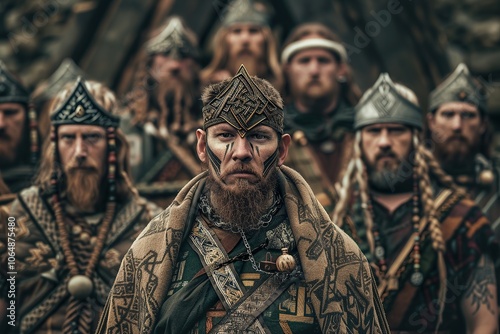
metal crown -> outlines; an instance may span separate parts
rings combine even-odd
[[[96,102],[86,87],[84,79],[79,77],[76,82],[75,86],[67,99],[50,117],[52,125],[66,125],[70,124],[83,125],[92,125],[104,127],[118,127],[120,120],[120,118],[108,112]]]
[[[0,59],[0,103],[17,103],[28,104],[29,100],[29,93],[27,89],[23,86],[21,82],[14,77],[13,74],[8,71],[6,65]]]
[[[236,129],[241,137],[245,136],[246,132],[259,125],[266,125],[271,127],[279,133],[283,133],[283,128],[284,114],[282,105],[276,105],[262,92],[248,73],[245,67],[241,65],[239,70],[235,76],[231,79],[223,90],[211,101],[203,108],[204,129],[216,124],[225,122],[228,123]]]

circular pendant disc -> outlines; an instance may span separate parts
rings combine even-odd
[[[423,282],[423,278],[424,280],[423,274],[420,272],[415,272],[411,275],[410,282],[415,286],[420,286]]]
[[[74,297],[78,299],[84,299],[88,297],[92,293],[93,289],[93,284],[92,280],[88,277],[84,275],[76,275],[69,280],[67,288],[69,293]]]

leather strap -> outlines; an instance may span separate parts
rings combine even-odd
[[[413,285],[407,280],[402,289],[400,289],[394,301],[390,312],[387,312],[387,319],[393,328],[397,328],[402,322],[415,295],[419,288]],[[442,217],[451,206],[456,204],[463,196],[454,194],[452,190],[446,189],[440,193],[436,199],[437,212],[441,211],[437,218],[441,221],[444,218]],[[447,233],[443,233],[443,235],[445,244],[449,239],[455,233],[453,233],[460,225],[460,221],[453,219],[450,214],[441,224],[441,229]],[[405,252],[407,245],[411,243],[410,252],[414,243],[414,238],[411,237],[404,250]],[[405,258],[403,258],[401,263],[398,263],[397,271],[391,271],[391,273],[397,273],[397,272],[403,263]],[[424,231],[427,223],[420,230],[420,235]],[[392,279],[397,279],[393,275]],[[396,264],[396,260],[393,264]],[[431,269],[434,266],[430,266]]]
[[[272,303],[281,296],[281,295],[290,285],[299,280],[296,278],[291,278],[284,274],[282,275],[274,275],[269,277],[255,289],[245,294],[234,308],[226,314],[226,316],[208,333],[229,333],[236,328],[239,330],[245,330],[249,328]],[[267,328],[264,327],[267,334],[268,332]],[[235,323],[235,319],[237,319],[237,324]]]
[[[415,242],[415,238],[410,237],[408,241],[402,250],[398,255],[387,272],[385,277],[381,281],[378,286],[378,292],[381,297],[385,293],[389,283],[389,280],[395,278],[397,273],[408,256],[413,248]],[[444,202],[453,192],[449,189],[443,189],[438,196],[435,201],[436,203],[436,207],[440,207]],[[420,222],[419,234],[421,235],[426,228],[428,224],[428,220],[423,217]]]
[[[230,253],[238,243],[241,238],[241,236],[230,232],[225,231],[221,229],[216,228],[212,228],[212,231],[216,234],[219,239],[221,244],[224,248],[226,252],[226,253]],[[192,279],[194,279],[206,273],[205,268],[203,268],[199,271],[198,271]],[[205,216],[201,215],[200,216],[205,220]]]

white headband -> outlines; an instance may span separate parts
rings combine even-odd
[[[287,62],[292,55],[299,51],[306,49],[317,48],[321,48],[333,51],[339,56],[342,62],[347,62],[347,54],[346,50],[342,44],[337,42],[325,39],[319,38],[312,38],[310,39],[305,39],[294,42],[288,45],[283,51],[281,57],[281,61],[283,64]]]

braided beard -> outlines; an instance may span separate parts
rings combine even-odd
[[[268,176],[261,179],[258,183],[253,184],[244,179],[239,179],[236,184],[229,187],[222,183],[218,177],[214,175],[211,169],[207,178],[206,185],[209,195],[210,202],[214,208],[216,213],[223,221],[234,229],[250,230],[254,230],[258,228],[260,219],[267,211],[271,205],[272,195],[277,186],[277,169],[273,167]]]

